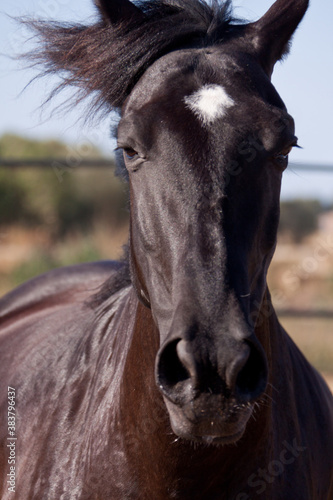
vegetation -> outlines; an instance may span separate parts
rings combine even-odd
[[[11,134],[4,134],[0,139],[0,158],[28,159],[49,158],[65,158],[68,154],[69,150],[67,145],[59,141],[53,140],[38,141],[25,138]],[[95,148],[91,148],[94,155],[96,157],[100,156],[100,152]]]
[[[0,158],[23,158],[27,159],[50,158],[64,158],[61,162],[55,160],[51,169],[33,168],[26,168],[4,169],[0,170],[0,228],[12,224],[16,224],[32,227],[42,227],[49,231],[54,239],[63,238],[69,233],[90,231],[95,223],[104,223],[108,228],[124,224],[128,217],[127,202],[127,186],[114,175],[115,169],[114,163],[110,159],[110,168],[82,169],[78,168],[80,159],[80,151],[89,151],[89,155],[95,158],[101,157],[101,153],[97,149],[90,146],[71,147],[56,141],[45,141],[41,142],[25,139],[11,135],[5,135],[0,140]],[[76,168],[72,166],[74,153],[77,152],[75,164]]]
[[[299,243],[307,236],[315,232],[318,227],[318,216],[323,210],[323,208],[319,201],[315,200],[294,200],[292,201],[286,201],[281,204],[280,224],[279,229],[281,233],[287,233],[294,242]]]
[[[85,240],[81,240],[79,246],[74,244],[74,248],[70,249],[66,249],[65,254],[62,250],[67,247],[58,248],[58,247],[53,251],[42,249],[37,250],[33,257],[14,268],[11,276],[11,280],[15,286],[25,282],[32,278],[49,270],[52,269],[61,267],[75,263],[90,262],[101,260],[102,257],[100,252],[92,242]]]

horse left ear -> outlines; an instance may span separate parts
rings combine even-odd
[[[249,24],[249,32],[256,55],[258,56],[261,64],[269,77],[271,76],[275,63],[288,53],[290,41],[296,29],[303,17],[309,5],[309,0],[276,0],[270,9],[257,22]]]
[[[102,15],[104,22],[115,24],[120,22],[123,20],[127,20],[130,18],[142,18],[144,13],[129,0],[93,0],[96,6]]]

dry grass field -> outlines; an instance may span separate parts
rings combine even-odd
[[[293,340],[300,348],[307,358],[324,376],[333,392],[333,319],[309,318],[296,318],[284,317],[283,315],[279,318],[281,323]]]
[[[333,392],[333,317],[320,317],[320,311],[329,311],[333,314],[333,214],[329,213],[321,222],[319,231],[309,237],[299,245],[283,242],[278,245],[269,273],[268,280],[273,300],[277,311],[281,311],[279,318],[284,327],[308,359],[317,369],[323,373]],[[292,317],[283,315],[282,311],[290,309],[312,313],[315,315]]]
[[[323,374],[332,392],[333,394],[333,376],[329,374]]]

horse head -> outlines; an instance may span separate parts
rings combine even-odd
[[[266,273],[275,248],[279,214],[279,197],[282,173],[287,165],[289,152],[297,144],[293,120],[270,80],[274,64],[285,52],[289,39],[305,11],[307,2],[277,1],[264,17],[254,24],[233,26],[223,43],[204,47],[188,47],[166,54],[147,69],[124,103],[118,131],[118,145],[124,152],[124,160],[129,177],[131,208],[130,239],[130,258],[132,279],[140,299],[150,308],[160,334],[160,345],[155,368],[156,380],[168,409],[173,430],[177,435],[194,440],[223,443],[236,441],[243,434],[255,402],[265,391],[268,374],[267,356],[256,334],[256,325],[266,287]]]

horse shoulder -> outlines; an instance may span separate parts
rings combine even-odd
[[[80,482],[84,484],[84,475],[89,465],[85,463],[81,473],[77,458],[80,453],[88,457],[94,453],[88,439],[82,439],[83,435],[98,433],[99,438],[105,432],[104,425],[110,433],[113,415],[110,406],[116,397],[117,385],[113,381],[119,379],[118,370],[122,368],[125,336],[131,332],[121,320],[129,305],[135,308],[136,302],[132,300],[129,287],[120,288],[99,306],[92,305],[91,300],[110,276],[117,275],[122,265],[110,262],[84,264],[52,271],[34,279],[5,296],[0,302],[0,348],[1,354],[0,377],[2,381],[0,399],[0,409],[5,415],[8,387],[12,387],[17,399],[17,421],[21,450],[21,462],[17,466],[17,494],[27,498],[42,498],[43,485],[49,482],[60,492],[65,481],[70,482],[82,474]],[[7,426],[3,425],[0,431],[0,469],[6,470],[6,452]],[[42,478],[37,485],[30,481],[36,473]],[[73,464],[68,464],[68,456],[73,457]],[[68,491],[76,485],[67,483]],[[34,460],[29,462],[29,457],[34,456]]]
[[[15,289],[0,300],[0,322],[1,380],[7,379],[10,386],[15,380],[18,385],[24,385],[29,379],[34,380],[40,375],[50,379],[57,376],[65,353],[72,351],[77,343],[90,343],[96,328],[95,321],[95,311],[89,302],[109,277],[118,272],[119,264],[111,262],[102,262],[77,265],[53,270],[31,280]],[[54,361],[56,370],[53,375],[50,370]]]

